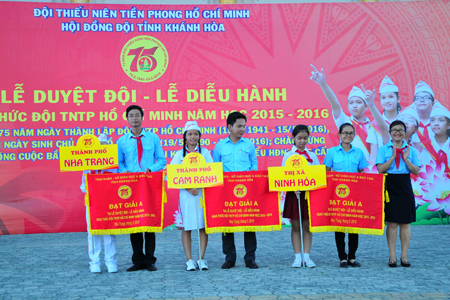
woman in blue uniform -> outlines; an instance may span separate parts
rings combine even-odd
[[[379,173],[387,173],[386,181],[385,185],[387,194],[385,209],[385,220],[387,224],[386,234],[390,255],[388,266],[396,268],[397,264],[396,251],[395,253],[398,227],[400,227],[400,238],[402,251],[401,258],[401,265],[404,267],[410,267],[407,254],[409,247],[411,235],[410,223],[416,221],[415,199],[412,188],[410,174],[418,175],[420,170],[420,164],[416,149],[411,147],[404,139],[406,131],[406,125],[401,121],[397,120],[390,124],[390,131],[391,141],[379,149],[376,162]]]
[[[341,141],[340,145],[329,149],[325,158],[324,163],[326,166],[326,171],[347,172],[355,173],[359,172],[363,172],[364,168],[369,165],[365,159],[363,151],[360,149],[352,146],[351,144],[355,136],[355,129],[353,125],[349,123],[345,123],[340,126],[338,135]],[[353,267],[359,267],[361,266],[359,262],[355,260],[355,256],[358,246],[358,234],[348,233],[349,243],[349,251],[348,256],[345,250],[345,233],[341,232],[335,232],[335,239],[340,261],[340,267],[345,268],[349,265]]]

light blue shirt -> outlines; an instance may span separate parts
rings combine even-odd
[[[217,143],[213,152],[213,156],[214,162],[222,162],[224,172],[243,171],[258,170],[258,164],[255,147],[253,143],[248,139],[242,138],[235,144],[227,137]]]
[[[390,140],[387,144],[378,149],[377,157],[376,160],[376,164],[382,164],[388,161],[392,156],[393,147],[394,147],[392,140]],[[392,174],[407,174],[411,173],[407,165],[403,159],[403,157],[400,158],[399,168],[397,169],[396,165],[395,160],[392,162],[391,166],[387,169],[385,173]],[[411,163],[421,168],[420,162],[418,158],[418,153],[416,149],[410,146],[410,152],[408,157]],[[402,148],[408,146],[407,141],[403,140]]]
[[[132,138],[134,135],[130,132],[120,137],[117,143],[118,147],[119,171],[121,174],[127,170],[130,172],[144,172],[147,167],[153,172],[157,172],[165,168],[166,162],[164,152],[161,146],[159,137],[154,133],[146,131],[143,129],[141,133],[142,137],[141,139],[143,148],[143,152],[140,165],[138,161],[137,140]]]
[[[362,150],[358,148],[352,146],[350,150],[346,153],[340,144],[339,146],[333,147],[329,149],[325,158],[324,163],[326,166],[337,172],[347,172],[356,173],[365,168],[369,165],[365,158]]]

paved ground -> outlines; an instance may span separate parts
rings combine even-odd
[[[129,273],[124,270],[131,265],[131,247],[128,235],[118,236],[118,258],[119,273],[109,274],[103,264],[103,273],[97,275],[89,273],[86,233],[70,233],[0,236],[0,299],[147,299],[152,298],[257,299],[446,299],[450,299],[450,226],[417,226],[412,226],[412,240],[409,254],[412,268],[394,268],[387,267],[388,251],[385,237],[361,235],[357,258],[362,264],[361,268],[340,269],[333,233],[314,233],[312,257],[318,266],[313,269],[292,269],[293,253],[290,241],[290,228],[284,228],[279,232],[257,233],[258,243],[257,262],[261,267],[257,270],[251,270],[244,267],[243,259],[238,261],[236,268],[223,271],[220,267],[224,258],[221,249],[221,234],[211,234],[206,257],[210,267],[209,271],[184,272],[185,259],[181,244],[181,232],[177,230],[157,234],[156,252],[158,272],[141,271]],[[235,235],[238,256],[243,258],[243,234],[239,233]],[[193,250],[197,254],[196,245]]]

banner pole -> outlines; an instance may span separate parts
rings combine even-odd
[[[198,214],[198,208],[199,210],[201,200],[199,196],[199,203],[197,207],[196,208],[196,213],[197,227],[198,243],[199,259],[198,259],[200,262],[201,258],[201,246],[200,237],[200,233]],[[202,271],[201,265],[200,267],[199,265],[199,270]]]
[[[300,201],[300,196],[301,190],[300,192],[297,196],[298,201],[299,217],[299,225],[301,240],[301,251],[302,265],[303,267],[303,265],[304,259],[303,261],[304,253],[303,255],[304,251],[303,239],[302,222],[301,210]]]

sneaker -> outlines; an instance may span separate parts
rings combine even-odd
[[[107,265],[108,272],[111,273],[116,273],[118,272],[118,268],[117,265],[113,264],[111,265]]]
[[[316,264],[310,259],[312,258],[308,258],[304,260],[306,261],[304,262],[306,267],[311,268],[312,268],[316,267]]]
[[[186,271],[195,271],[197,266],[196,265],[195,261],[193,261],[192,259],[186,262]]]
[[[89,267],[91,268],[90,269],[91,273],[101,273],[101,270],[100,265],[93,265]]]
[[[207,261],[205,260],[199,260],[197,261],[198,267],[201,270],[208,270],[208,268]]]
[[[296,258],[294,261],[294,263],[292,265],[293,268],[298,268],[302,267],[303,263],[302,265],[302,259],[300,258]]]

